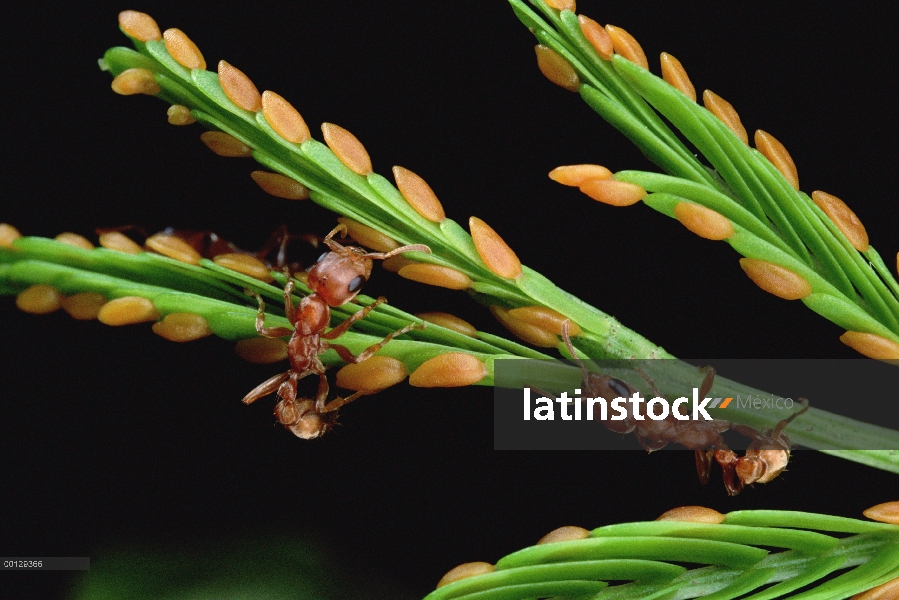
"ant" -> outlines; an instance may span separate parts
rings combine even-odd
[[[282,268],[288,265],[292,271],[298,271],[302,268],[298,262],[287,263],[287,248],[292,240],[300,239],[317,248],[321,241],[321,237],[311,234],[291,234],[285,225],[281,225],[270,235],[260,250],[256,251],[245,250],[213,231],[185,230],[168,227],[158,234],[176,237],[184,241],[205,258],[212,259],[218,255],[232,253],[250,255],[265,263],[269,268]],[[94,231],[98,234],[113,232],[135,231],[145,238],[150,237],[144,229],[137,225],[127,225],[122,227],[104,228],[98,228]],[[274,261],[269,259],[274,251]]]
[[[289,370],[270,378],[249,392],[242,400],[246,405],[276,391],[280,399],[274,411],[278,421],[300,438],[313,439],[325,434],[336,422],[336,411],[361,395],[361,391],[346,398],[337,398],[328,403],[329,385],[319,355],[331,348],[347,363],[358,363],[364,361],[395,337],[414,329],[422,329],[424,325],[412,324],[388,335],[356,356],[348,348],[330,342],[345,333],[353,323],[362,319],[386,300],[383,296],[325,333],[330,321],[330,307],[337,307],[354,299],[370,276],[373,259],[383,260],[409,251],[431,252],[428,246],[419,244],[400,247],[386,253],[371,253],[359,247],[342,245],[333,239],[337,233],[346,234],[346,226],[342,224],[334,228],[322,241],[330,250],[322,254],[306,275],[306,283],[312,291],[295,308],[292,297],[294,283],[288,268],[284,296],[285,315],[293,327],[265,327],[264,300],[257,294],[253,294],[259,303],[255,326],[259,335],[271,338],[280,338],[291,335],[288,345]],[[313,399],[305,398],[297,399],[297,380],[311,374],[319,375],[318,390]]]
[[[630,416],[620,421],[604,421],[605,427],[617,433],[626,434],[633,432],[642,447],[649,452],[661,449],[669,443],[676,443],[694,451],[697,471],[700,481],[704,485],[708,483],[713,458],[721,466],[725,487],[731,497],[739,494],[745,485],[770,482],[786,469],[790,456],[790,442],[784,430],[795,418],[809,410],[808,400],[801,398],[803,408],[777,424],[773,430],[759,432],[751,427],[717,419],[710,421],[680,421],[670,415],[662,420],[638,420]],[[589,396],[608,398],[622,397],[628,398],[639,392],[632,385],[611,376],[589,372],[576,353],[568,333],[569,320],[562,324],[562,337],[573,358],[580,365],[583,375],[583,384]],[[753,440],[748,447],[745,456],[741,457],[727,447],[721,433],[732,429]],[[716,371],[711,367],[705,367],[706,374],[699,390],[699,397],[703,397],[711,390]],[[661,395],[651,380],[641,372],[657,397]]]

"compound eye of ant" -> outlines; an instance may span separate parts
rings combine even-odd
[[[350,293],[355,293],[359,291],[366,282],[366,278],[360,275],[356,277],[348,284],[347,291]]]
[[[630,396],[630,391],[625,383],[615,378],[611,378],[608,382],[608,386],[616,393],[622,397],[626,398]]]
[[[327,251],[322,254],[319,257],[316,262],[317,263],[322,262],[329,253],[330,255],[330,251]]]

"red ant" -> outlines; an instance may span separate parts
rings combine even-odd
[[[637,420],[631,415],[620,421],[603,421],[605,427],[617,433],[626,434],[633,432],[643,448],[649,452],[661,449],[669,443],[676,443],[694,451],[698,476],[703,485],[708,483],[713,458],[721,465],[725,486],[730,496],[738,495],[745,485],[770,482],[786,469],[790,455],[790,441],[783,431],[795,418],[809,410],[808,400],[802,398],[803,408],[777,424],[772,431],[759,432],[750,427],[716,419],[711,421],[682,421],[669,414],[664,420]],[[619,397],[628,398],[639,392],[632,385],[611,376],[589,372],[576,353],[568,333],[569,320],[562,324],[562,336],[569,351],[582,369],[585,393],[592,397],[614,398]],[[732,429],[753,440],[748,447],[745,456],[741,457],[727,447],[721,433]],[[706,374],[699,390],[699,398],[704,397],[712,388],[716,371],[711,367],[705,367]],[[652,381],[641,372],[656,396],[661,396]]]
[[[276,391],[280,399],[274,410],[278,421],[300,438],[313,439],[326,433],[336,422],[336,410],[357,398],[362,392],[327,402],[329,386],[319,355],[331,348],[347,363],[359,363],[370,357],[393,338],[414,329],[422,329],[424,325],[412,324],[388,335],[380,342],[355,355],[347,348],[330,342],[345,333],[353,323],[362,319],[377,306],[387,300],[382,297],[349,317],[339,325],[326,332],[330,319],[330,307],[339,306],[352,300],[359,292],[371,273],[373,259],[383,260],[411,250],[430,253],[430,248],[422,244],[404,246],[385,253],[370,253],[359,247],[342,245],[332,239],[338,232],[345,233],[347,226],[340,224],[322,240],[330,250],[322,255],[306,275],[306,283],[312,291],[295,308],[292,297],[294,283],[288,271],[284,294],[285,315],[293,327],[265,327],[264,302],[258,294],[254,294],[259,304],[256,320],[256,329],[260,336],[275,338],[291,335],[288,345],[289,370],[267,380],[252,390],[242,399],[246,405]],[[313,399],[305,398],[297,399],[297,380],[311,374],[317,374],[319,378],[318,391]]]

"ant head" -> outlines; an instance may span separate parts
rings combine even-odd
[[[328,305],[336,307],[352,300],[359,292],[368,279],[372,269],[372,260],[363,249],[356,247],[345,247],[330,239],[325,239],[326,244],[330,247],[330,251],[322,254],[318,261],[310,270],[307,277],[307,283],[312,291],[319,295]]]
[[[388,252],[367,252],[363,248],[352,246],[343,246],[332,238],[339,233],[346,233],[346,225],[340,224],[326,236],[323,241],[331,250],[321,256],[318,261],[310,270],[307,277],[307,285],[331,306],[336,307],[352,300],[359,292],[370,276],[374,259],[383,260],[405,252],[414,251],[430,253],[430,248],[421,244],[403,246]]]

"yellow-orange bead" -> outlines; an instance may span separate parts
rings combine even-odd
[[[473,242],[478,253],[485,264],[493,273],[505,278],[518,278],[522,273],[522,265],[516,254],[505,242],[498,233],[482,220],[476,217],[470,217],[469,226]]]
[[[263,191],[273,196],[291,200],[304,200],[310,197],[309,190],[302,184],[290,178],[280,174],[257,170],[251,173],[251,177]]]
[[[125,296],[110,301],[102,306],[97,316],[98,320],[106,325],[117,326],[133,324],[151,321],[155,321],[159,318],[159,314],[151,301],[145,298],[134,296]]]
[[[16,240],[22,237],[22,236],[18,229],[6,223],[0,223],[0,247],[10,248],[14,248],[13,243]]]
[[[219,82],[226,96],[239,107],[252,112],[262,111],[262,104],[261,95],[256,87],[247,75],[226,61],[221,60],[218,65]]]
[[[615,206],[630,206],[642,200],[646,195],[646,191],[638,185],[627,182],[612,180],[598,180],[594,179],[586,182],[579,186],[580,191],[584,193],[593,199],[603,203]]]
[[[754,142],[757,150],[765,156],[772,164],[784,177],[795,190],[799,190],[798,171],[792,158],[782,143],[778,141],[775,137],[761,130],[757,130],[754,135]]]
[[[867,251],[869,246],[869,239],[865,227],[857,216],[840,198],[821,191],[814,191],[811,195],[812,200],[831,220],[855,248],[861,252]],[[899,264],[899,255],[897,255],[897,264]]]
[[[897,525],[899,525],[899,501],[892,501],[890,502],[882,503],[874,506],[863,511],[863,515],[872,520]]]
[[[122,31],[130,37],[143,42],[154,40],[160,40],[162,36],[161,32],[156,22],[150,15],[140,12],[132,10],[127,10],[119,13],[118,18],[119,25]]]
[[[530,306],[515,308],[508,311],[510,317],[523,321],[557,335],[562,335],[562,325],[567,319],[569,322],[569,335],[574,338],[582,333],[581,328],[576,324],[571,322],[569,318],[555,310],[542,306]]]
[[[338,217],[338,222],[346,226],[347,234],[354,240],[362,246],[380,252],[389,252],[400,246],[395,240],[373,228],[344,217]]]
[[[100,234],[99,241],[101,246],[108,249],[131,254],[136,254],[141,252],[142,248],[135,242],[120,232],[114,231]]]
[[[748,135],[743,125],[737,112],[731,104],[716,94],[706,89],[703,94],[703,104],[705,108],[711,112],[744,143],[748,145]]]
[[[271,91],[264,91],[261,98],[263,115],[268,123],[277,134],[287,141],[294,143],[303,143],[311,138],[310,130],[300,114],[289,102],[279,95]]]
[[[359,175],[366,176],[374,171],[369,154],[358,138],[342,127],[329,123],[322,123],[322,130],[325,142],[334,153],[346,166]]]
[[[47,314],[55,311],[59,309],[61,305],[61,295],[54,287],[43,284],[37,284],[31,286],[18,294],[16,300],[16,306],[23,311],[32,314]]]
[[[896,600],[899,596],[899,578],[895,578],[867,591],[852,596],[849,600]]]
[[[457,332],[472,338],[477,338],[477,329],[468,322],[452,314],[440,312],[425,312],[423,313],[415,313],[417,317],[423,320]]]
[[[452,569],[442,577],[436,586],[438,588],[460,580],[495,571],[495,566],[489,563],[483,562],[473,562],[460,565]]]
[[[236,253],[225,253],[214,256],[213,261],[218,265],[254,278],[264,282],[269,282],[273,281],[269,268],[260,260],[254,256],[246,254]]]
[[[539,347],[551,348],[559,346],[559,339],[557,334],[522,320],[512,317],[507,309],[496,306],[490,306],[491,312],[503,326],[516,336],[526,342]]]
[[[579,540],[588,538],[590,533],[587,529],[576,526],[563,526],[552,531],[542,537],[536,544],[536,545]]]
[[[231,135],[223,132],[215,131],[207,131],[200,135],[201,141],[211,150],[217,155],[225,157],[233,157],[246,158],[252,156],[252,148]]]
[[[121,95],[135,95],[137,94],[156,95],[162,90],[156,81],[152,72],[146,69],[140,68],[133,68],[124,71],[115,77],[111,83],[111,87],[114,92]]]
[[[68,297],[62,298],[61,303],[63,309],[73,318],[77,320],[91,320],[96,319],[102,306],[107,302],[106,298],[102,295],[98,293],[88,292],[83,292]]]
[[[731,221],[719,213],[706,207],[689,202],[679,202],[673,209],[676,219],[690,231],[706,239],[713,240],[724,240],[734,235],[735,231]]]
[[[437,356],[421,364],[409,377],[409,384],[415,387],[458,387],[472,385],[482,380],[488,373],[486,366],[476,357],[462,352],[454,352]]]
[[[400,166],[393,166],[393,172],[398,189],[410,205],[423,217],[433,222],[439,223],[446,218],[442,205],[434,192],[424,179],[413,172]]]
[[[256,364],[270,364],[288,359],[288,348],[287,343],[284,339],[276,338],[256,337],[239,340],[235,346],[235,352],[241,358],[249,362]]]
[[[899,343],[875,334],[855,331],[847,331],[840,337],[840,341],[866,356],[880,360],[899,360]]]
[[[536,45],[535,49],[538,65],[538,67],[545,77],[555,84],[565,89],[573,92],[577,92],[580,86],[579,77],[571,65],[560,55],[555,50],[543,45]]]
[[[185,263],[198,265],[202,257],[190,244],[178,237],[172,235],[160,234],[155,234],[147,239],[145,243],[147,248],[168,257]]]
[[[182,31],[176,28],[168,29],[163,33],[164,43],[169,54],[180,64],[186,68],[191,69],[206,69],[206,64],[205,59],[196,44]]]
[[[579,15],[578,19],[581,31],[587,40],[604,60],[611,60],[614,50],[612,39],[606,30],[598,23],[592,19],[583,15]]]
[[[611,171],[605,167],[599,165],[587,164],[582,164],[578,165],[572,165],[560,166],[554,169],[548,174],[549,178],[563,185],[578,187],[591,180],[606,180],[611,179],[613,175]]]
[[[397,384],[404,380],[407,376],[405,366],[400,360],[390,357],[377,355],[355,364],[347,364],[339,370],[336,376],[336,382],[339,387],[355,391],[362,391],[368,393],[378,391]]]
[[[764,290],[783,299],[794,300],[803,298],[812,293],[811,285],[801,276],[779,265],[761,260],[748,258],[741,258],[740,266],[753,282]]]
[[[461,290],[470,288],[473,282],[467,275],[451,268],[439,265],[420,263],[413,263],[400,268],[398,273],[401,277],[427,284],[457,290]]]
[[[667,511],[658,517],[656,521],[672,521],[702,523],[719,524],[724,521],[725,515],[719,512],[709,508],[698,506],[682,506]]]
[[[171,105],[167,110],[167,119],[170,124],[177,126],[183,126],[192,124],[196,122],[196,120],[191,113],[190,109],[182,105]]]
[[[89,250],[94,248],[94,245],[85,237],[75,233],[69,232],[64,232],[57,235],[54,239],[59,242],[71,246]]]
[[[575,13],[576,8],[576,4],[575,0],[545,0],[547,5],[557,10],[568,10]]]
[[[663,52],[660,56],[661,70],[663,78],[665,81],[680,91],[694,102],[696,101],[697,97],[695,89],[680,61],[668,53]]]
[[[192,313],[170,313],[160,321],[153,324],[152,328],[153,332],[170,341],[177,342],[184,342],[191,341],[212,335],[212,331],[205,318],[200,315]]]
[[[643,68],[648,70],[648,61],[642,47],[632,35],[622,28],[607,24],[605,28],[611,39],[615,53]]]

